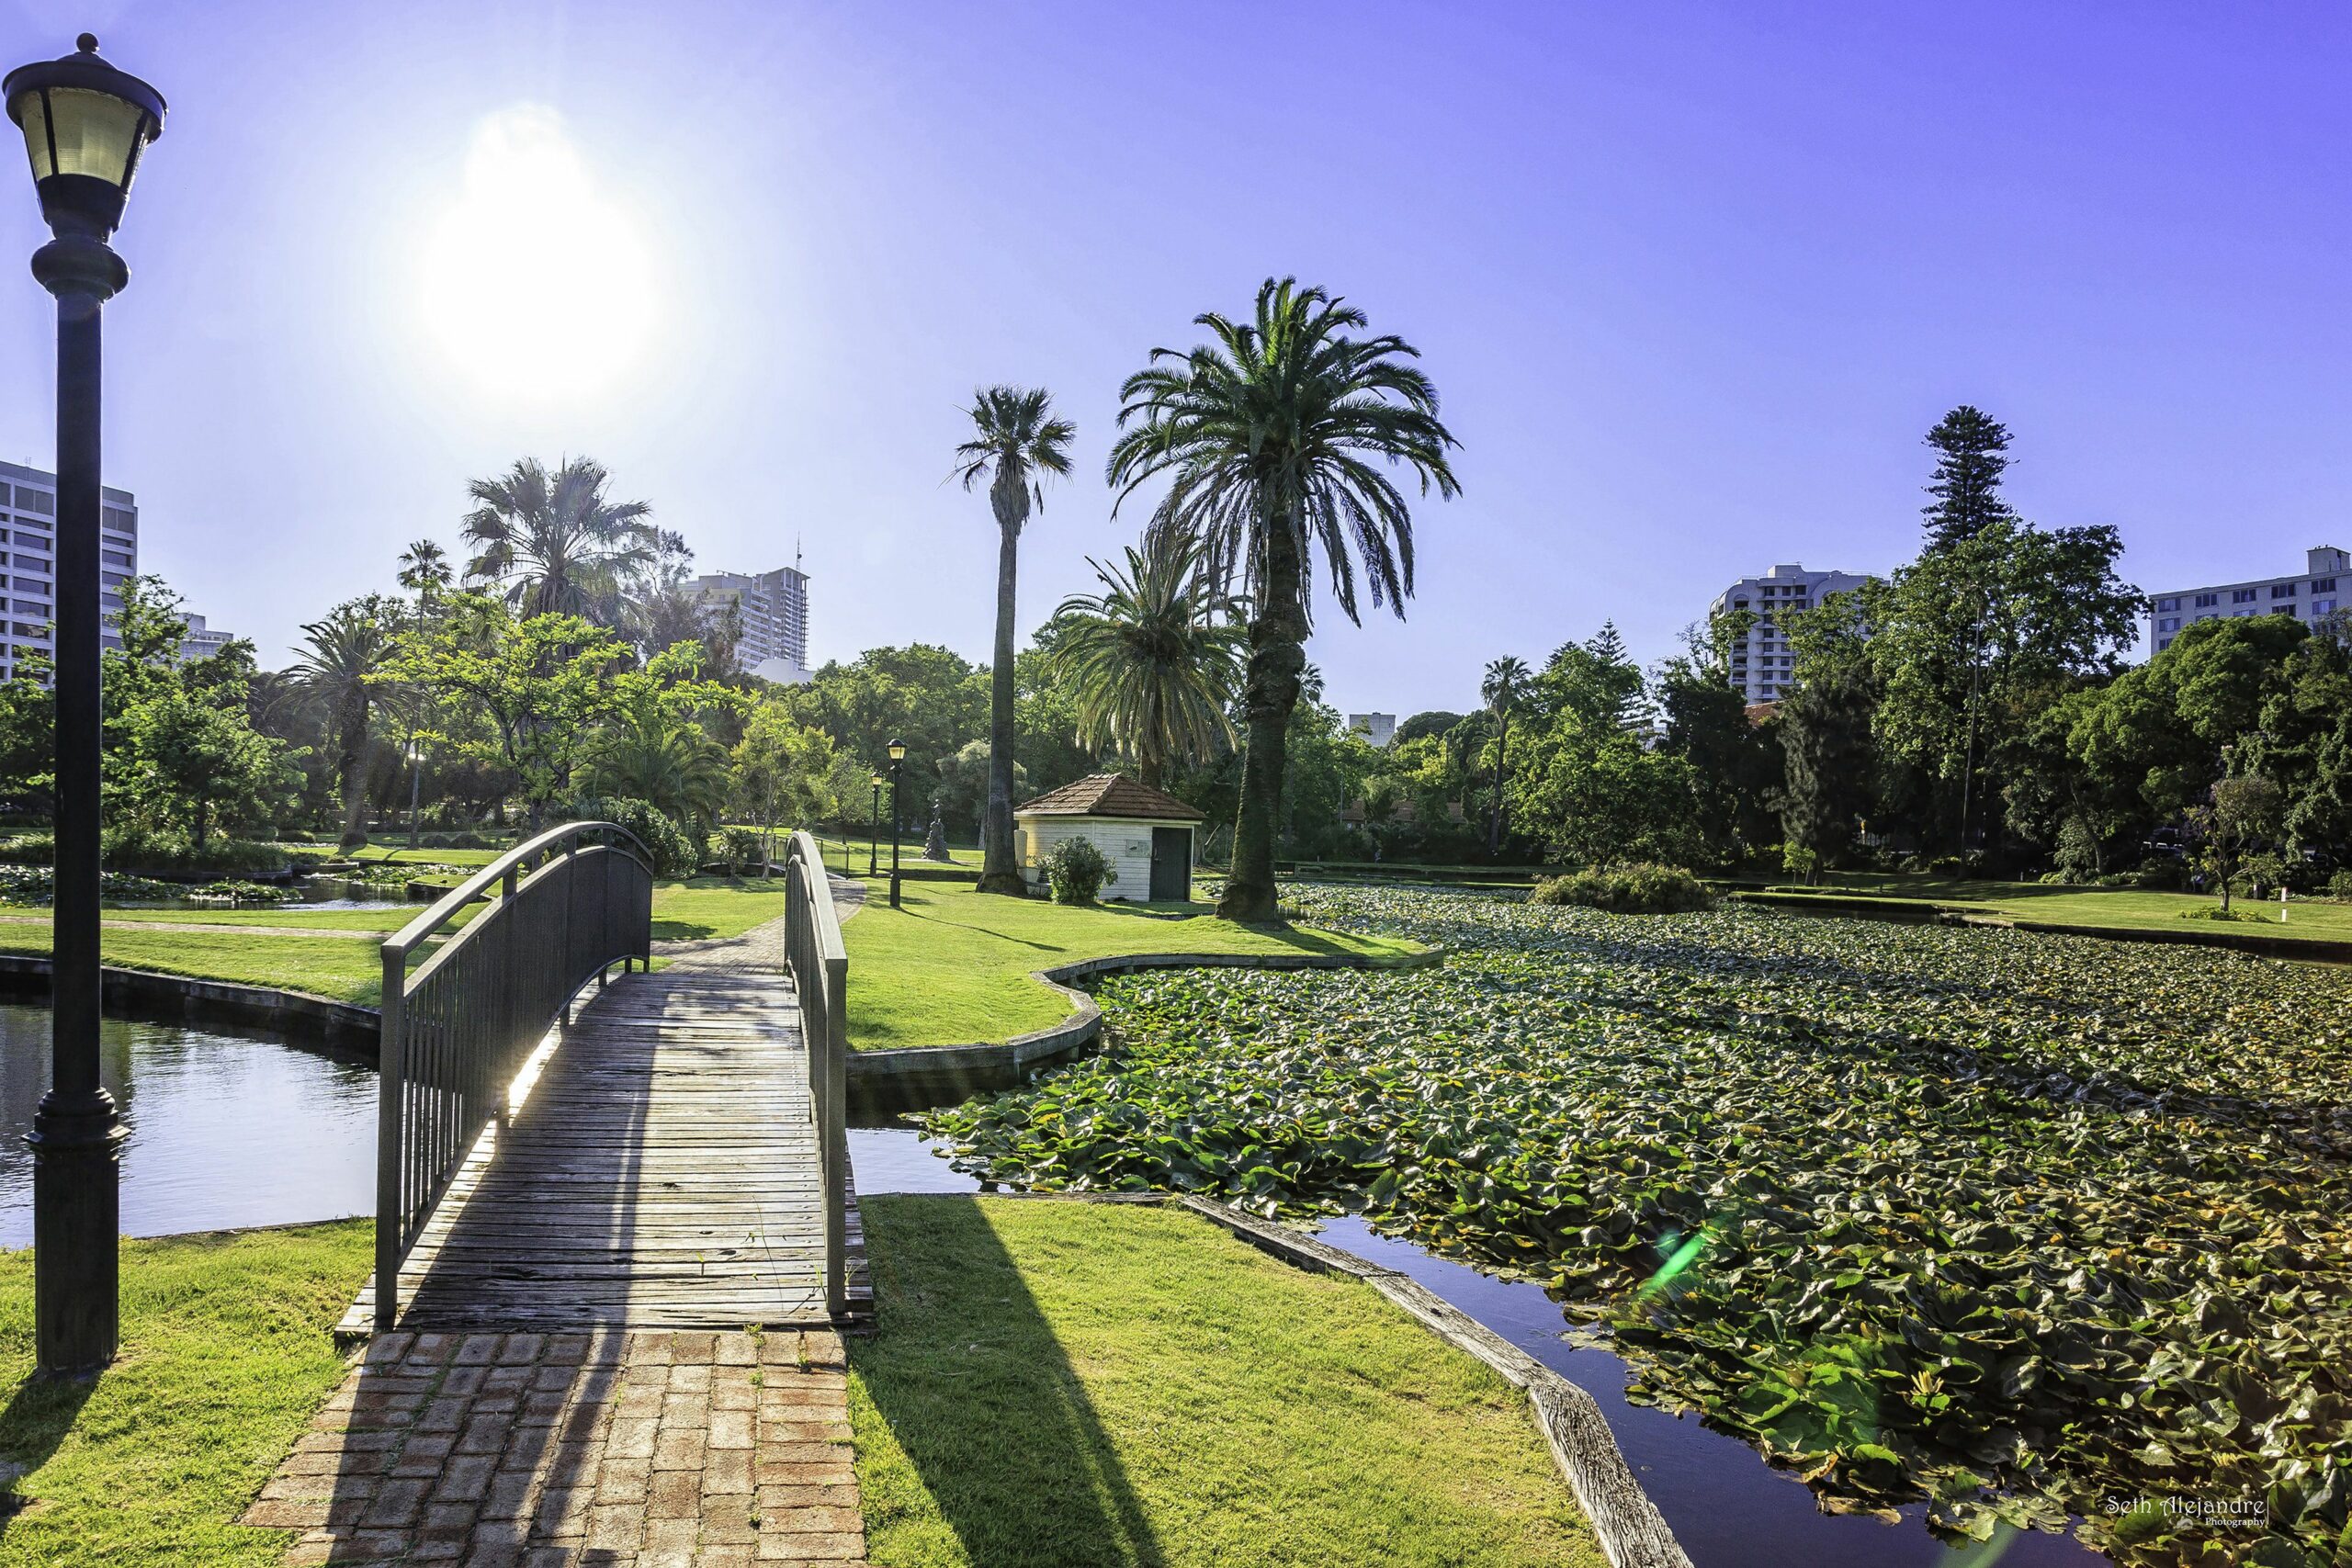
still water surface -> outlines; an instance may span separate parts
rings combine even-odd
[[[129,1129],[122,1157],[121,1221],[125,1233],[138,1235],[311,1221],[372,1213],[377,1085],[372,1066],[257,1037],[107,1019],[102,1025],[102,1074]],[[0,1003],[0,1247],[22,1247],[32,1241],[31,1155],[21,1141],[49,1085],[50,1014],[44,1007]]]
[[[1490,1277],[1374,1233],[1359,1218],[1327,1219],[1320,1235],[1333,1245],[1415,1280],[1590,1393],[1606,1416],[1618,1446],[1697,1568],[2103,1568],[2109,1561],[2073,1540],[2027,1532],[1965,1551],[1946,1548],[1927,1532],[1920,1507],[1906,1508],[1903,1524],[1821,1514],[1804,1485],[1768,1467],[1747,1444],[1688,1418],[1626,1403],[1626,1364],[1606,1349],[1573,1347],[1563,1338],[1564,1314],[1538,1285]],[[978,1190],[974,1179],[953,1172],[916,1131],[866,1127],[849,1133],[854,1177],[858,1193]]]

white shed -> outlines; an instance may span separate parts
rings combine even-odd
[[[1091,840],[1117,874],[1102,890],[1101,897],[1135,901],[1189,901],[1194,830],[1204,815],[1173,796],[1117,773],[1090,775],[1036,797],[1015,808],[1014,818],[1023,873],[1037,887],[1046,886],[1045,861],[1062,841],[1078,837]]]

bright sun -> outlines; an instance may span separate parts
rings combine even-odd
[[[603,389],[629,369],[653,326],[657,299],[650,257],[636,217],[597,186],[555,110],[527,104],[494,113],[477,127],[466,158],[461,197],[430,231],[423,255],[422,299],[427,327],[451,362],[492,396],[531,402],[567,400]]]

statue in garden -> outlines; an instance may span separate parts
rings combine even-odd
[[[923,860],[943,863],[953,863],[948,852],[942,813],[942,800],[935,795],[922,853]]]

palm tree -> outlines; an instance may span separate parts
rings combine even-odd
[[[341,847],[347,850],[365,845],[365,784],[377,675],[391,651],[401,604],[379,595],[370,595],[335,605],[321,621],[304,625],[306,651],[291,670],[324,714],[334,742],[344,807]]]
[[[472,480],[469,491],[478,507],[464,520],[465,534],[480,550],[466,569],[470,581],[504,583],[507,601],[520,615],[570,613],[609,626],[615,619],[623,579],[654,559],[655,536],[643,502],[616,502],[605,499],[606,470],[589,458],[569,458],[552,477],[537,459],[525,458],[500,479]]]
[[[1518,657],[1508,656],[1491,661],[1487,667],[1481,687],[1482,698],[1498,723],[1498,736],[1494,805],[1490,817],[1488,848],[1490,858],[1499,853],[1507,779],[1506,758],[1510,718],[1530,677],[1528,667]]]
[[[1258,292],[1254,321],[1238,324],[1213,312],[1195,318],[1216,340],[1186,353],[1162,348],[1126,383],[1108,474],[1123,501],[1148,479],[1169,472],[1173,481],[1153,516],[1153,531],[1198,537],[1217,581],[1244,580],[1252,601],[1243,704],[1248,727],[1232,867],[1219,914],[1241,921],[1278,919],[1273,867],[1288,724],[1301,690],[1315,559],[1319,552],[1334,599],[1354,623],[1359,564],[1374,605],[1401,609],[1414,584],[1411,521],[1405,496],[1373,460],[1409,467],[1425,494],[1459,491],[1445,454],[1456,443],[1438,419],[1435,387],[1409,360],[1418,351],[1393,334],[1354,339],[1345,333],[1366,326],[1364,314],[1317,288],[1269,277]]]
[[[998,604],[991,695],[989,790],[984,818],[983,866],[978,890],[1023,897],[1027,890],[1014,857],[1012,831],[1015,588],[1018,536],[1033,507],[1043,509],[1042,474],[1065,475],[1069,468],[1068,448],[1075,434],[1071,422],[1050,415],[1047,391],[1001,386],[978,390],[969,412],[976,434],[957,447],[956,475],[968,492],[985,479],[999,534]]]
[[[588,755],[587,791],[597,795],[644,800],[683,826],[713,821],[724,810],[731,783],[729,753],[699,726],[656,709],[622,717],[600,734]]]
[[[430,538],[414,540],[398,558],[401,569],[398,578],[401,586],[419,595],[421,611],[435,592],[447,587],[452,579],[452,570],[443,547]]]
[[[1079,712],[1079,742],[1091,749],[1112,745],[1135,764],[1143,782],[1157,788],[1174,766],[1208,758],[1238,739],[1226,712],[1239,674],[1242,631],[1217,583],[1201,570],[1204,551],[1198,541],[1174,535],[1148,538],[1144,551],[1126,547],[1125,571],[1091,562],[1105,592],[1069,597],[1057,611],[1057,637],[1053,644],[1053,668],[1073,694]]]

